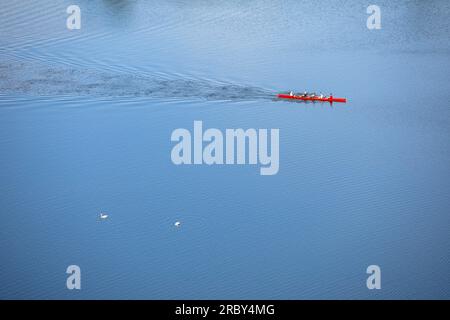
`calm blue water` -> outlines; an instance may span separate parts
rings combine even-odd
[[[73,1],[7,1],[0,7],[0,298],[67,299],[273,299],[450,298],[450,143],[450,44],[449,1],[376,1],[382,10],[382,30],[366,29],[368,1],[99,1],[77,0],[82,12],[82,30],[66,29],[66,9]],[[178,127],[192,130],[194,120],[202,120],[205,128],[280,128],[280,172],[273,176],[259,176],[259,166],[174,166],[170,160],[171,132]],[[350,99],[346,105],[308,104],[273,101],[273,94],[280,90],[308,90],[328,92]],[[66,290],[66,267],[72,264],[81,266],[82,290]],[[382,269],[382,290],[366,289],[366,268],[375,263]],[[100,211],[110,215],[106,221],[98,221]],[[183,221],[180,228],[173,227],[176,220]]]

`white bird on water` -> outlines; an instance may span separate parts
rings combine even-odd
[[[180,221],[177,221],[173,224],[177,227],[180,227],[181,223]]]
[[[104,219],[108,218],[108,214],[102,213],[100,213],[100,219],[104,220]]]

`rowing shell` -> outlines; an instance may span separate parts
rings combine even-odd
[[[338,98],[331,96],[327,98],[313,97],[296,96],[294,95],[292,96],[288,94],[277,94],[278,98],[283,99],[297,100],[308,101],[315,101],[328,102],[332,103],[333,102],[346,103],[348,99],[344,98]]]

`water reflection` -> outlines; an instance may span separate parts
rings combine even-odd
[[[136,1],[118,0],[102,0],[100,3],[100,10],[105,10],[105,12],[117,21],[120,25],[127,24],[133,18],[134,12],[136,5]]]

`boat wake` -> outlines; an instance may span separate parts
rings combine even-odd
[[[79,70],[72,68],[50,68],[23,62],[13,62],[9,63],[0,63],[0,94],[19,94],[52,96],[71,95],[77,96],[140,97],[146,97],[158,99],[182,99],[224,100],[235,101],[269,99],[273,97],[274,92],[267,89],[251,86],[234,84],[202,79],[184,78],[180,76],[175,76],[148,74],[107,73],[107,71],[87,70]]]

